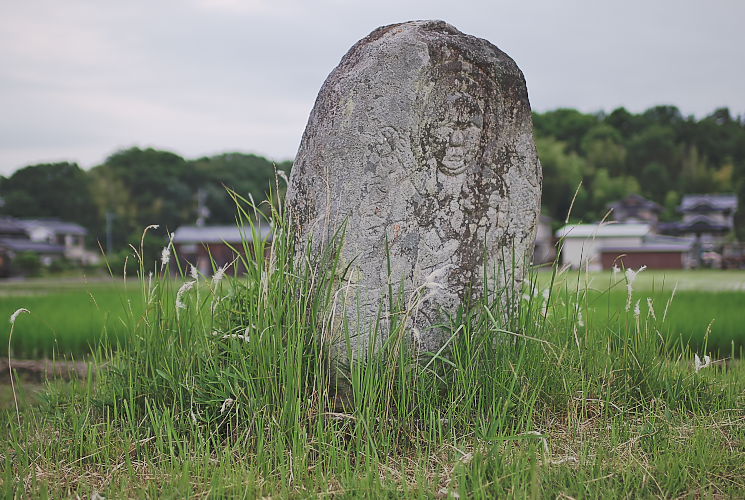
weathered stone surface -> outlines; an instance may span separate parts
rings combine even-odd
[[[310,240],[317,253],[343,224],[347,227],[341,255],[344,265],[352,263],[342,286],[339,314],[349,319],[354,350],[366,347],[379,310],[386,316],[390,281],[395,291],[403,284],[405,300],[411,305],[407,320],[416,345],[425,350],[436,350],[447,337],[438,326],[444,313],[453,312],[466,297],[483,293],[484,268],[501,273],[502,279],[488,280],[487,289],[492,290],[513,277],[521,280],[524,261],[532,251],[539,208],[542,175],[533,140],[531,114],[524,78],[514,61],[488,41],[467,35],[442,21],[416,21],[379,28],[353,46],[325,81],[310,116],[291,175],[287,204],[299,238],[299,252]],[[385,249],[390,252],[390,280]]]

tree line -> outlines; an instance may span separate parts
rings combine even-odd
[[[235,203],[226,187],[245,197],[253,196],[257,204],[264,200],[270,185],[275,179],[275,169],[289,172],[291,162],[274,163],[262,157],[250,154],[230,153],[190,160],[171,152],[152,149],[131,148],[114,153],[100,165],[84,171],[78,164],[68,162],[34,165],[19,169],[9,177],[0,179],[1,214],[24,218],[53,217],[82,224],[89,232],[89,247],[106,249],[107,243],[111,244],[110,260],[116,269],[121,269],[122,262],[129,253],[129,244],[139,248],[143,230],[147,225],[158,224],[159,230],[149,232],[145,244],[147,254],[155,259],[166,234],[185,224],[194,224],[198,217],[200,203],[210,211],[205,218],[206,224],[229,224],[235,221]]]
[[[722,108],[701,119],[683,116],[675,106],[656,106],[636,115],[621,107],[609,113],[586,114],[573,109],[561,109],[533,115],[537,147],[544,172],[543,211],[560,223],[565,220],[576,191],[570,217],[574,221],[595,221],[603,218],[610,203],[632,193],[638,193],[664,206],[663,220],[673,220],[680,217],[676,210],[683,194],[736,192],[741,209],[736,219],[738,237],[745,238],[745,116],[733,117],[727,108]]]
[[[543,211],[559,225],[569,216],[574,221],[592,221],[601,219],[607,211],[608,204],[629,194],[638,193],[664,206],[663,219],[673,220],[682,195],[689,193],[736,192],[742,208],[737,217],[738,236],[745,238],[745,117],[735,117],[724,107],[701,119],[684,115],[674,106],[656,106],[636,115],[621,107],[609,113],[585,113],[572,109],[559,109],[533,115],[534,131],[544,176]],[[114,153],[101,164],[88,170],[67,162],[27,166],[0,180],[1,214],[19,217],[54,217],[78,223],[89,229],[91,245],[106,245],[107,227],[113,250],[120,251],[132,244],[138,245],[143,228],[157,222],[161,231],[153,233],[153,248],[161,245],[164,232],[197,221],[200,202],[209,209],[206,224],[228,224],[234,222],[235,207],[226,187],[245,197],[251,196],[258,202],[264,200],[269,186],[275,178],[275,169],[290,172],[291,161],[276,163],[252,154],[230,153],[190,160],[168,151],[132,148]]]

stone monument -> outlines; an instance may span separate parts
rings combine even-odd
[[[476,297],[522,279],[525,263],[531,256],[539,213],[542,176],[532,134],[532,118],[524,77],[513,60],[488,41],[471,36],[442,21],[415,21],[378,28],[351,48],[323,84],[307,124],[291,175],[286,202],[298,241],[297,253],[303,253],[309,243],[316,255],[329,245],[335,232],[344,227],[344,238],[340,248],[341,268],[348,271],[339,281],[338,317],[346,318],[353,353],[369,348],[372,332],[379,324],[378,341],[386,339],[391,289],[403,302],[406,331],[416,348],[435,352],[450,335],[441,326],[448,313],[452,313],[469,297]]]

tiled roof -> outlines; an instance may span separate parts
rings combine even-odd
[[[707,206],[717,210],[736,210],[738,205],[736,194],[690,194],[688,195],[684,195],[680,206],[680,211],[688,211],[697,207],[703,206]]]
[[[0,234],[25,234],[25,228],[21,225],[17,219],[10,217],[0,217]]]
[[[85,228],[78,224],[57,219],[47,218],[41,218],[39,219],[18,219],[17,222],[22,225],[25,229],[30,230],[39,227],[47,228],[48,229],[56,234],[69,234],[84,235],[88,232]]]
[[[224,225],[220,226],[182,226],[176,229],[173,241],[178,244],[211,243],[220,243],[224,242],[233,243],[238,243],[245,239],[247,241],[252,241],[253,237],[251,228],[247,226],[241,227],[234,225]],[[272,231],[270,226],[264,225],[257,228],[261,237],[266,238],[270,236]]]
[[[44,242],[35,242],[25,239],[4,238],[0,238],[0,248],[2,248],[18,252],[28,251],[46,254],[63,254],[65,250],[64,246],[51,244]]]

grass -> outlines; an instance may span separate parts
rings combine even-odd
[[[696,371],[691,348],[658,333],[666,328],[662,319],[621,309],[597,319],[587,318],[592,295],[564,289],[543,300],[542,293],[529,288],[517,293],[509,287],[481,299],[441,324],[450,339],[438,353],[421,352],[411,343],[406,319],[421,296],[392,295],[379,324],[380,348],[341,364],[329,347],[333,341],[345,342],[345,332],[333,310],[342,267],[332,249],[319,259],[294,260],[293,237],[278,218],[270,259],[263,259],[265,241],[247,244],[246,275],[217,282],[202,278],[179,298],[185,307],[175,307],[180,283],[159,275],[151,282],[142,280],[144,311],[141,318],[131,317],[132,339],[123,350],[96,354],[108,365],[94,378],[49,387],[39,406],[24,409],[19,425],[12,409],[0,423],[6,439],[0,441],[0,496],[212,497],[466,498],[517,498],[742,497],[745,492],[745,365],[737,359]]]
[[[17,326],[13,343],[13,356],[20,358],[38,358],[65,357],[88,358],[104,338],[115,344],[125,344],[132,335],[132,318],[139,318],[143,312],[142,291],[137,282],[130,280],[128,285],[123,280],[71,278],[67,279],[36,279],[0,283],[0,318],[9,316],[16,310],[23,307],[32,311],[31,315]],[[666,334],[672,340],[679,339],[699,349],[705,348],[728,356],[734,347],[736,353],[745,345],[745,272],[733,271],[645,271],[639,275],[635,287],[646,308],[646,297],[652,297],[654,305],[666,304],[676,286],[676,292],[666,323]],[[627,298],[623,281],[611,287],[611,273],[593,273],[578,280],[578,274],[569,272],[556,283],[557,291],[568,293],[589,281],[588,314],[601,323],[622,309]],[[0,356],[7,356],[7,327],[0,331]],[[540,283],[550,280],[551,273],[538,273],[537,278]]]
[[[85,281],[81,279],[61,280],[42,280],[3,283],[0,287],[0,317],[9,318],[14,311],[20,308],[30,309],[31,314],[16,326],[13,341],[13,356],[24,358],[40,358],[58,356],[88,357],[104,338],[115,344],[126,342],[131,335],[132,317],[139,317],[142,313],[142,295],[137,282],[127,285],[120,280]],[[9,326],[0,330],[0,355],[6,357]]]

